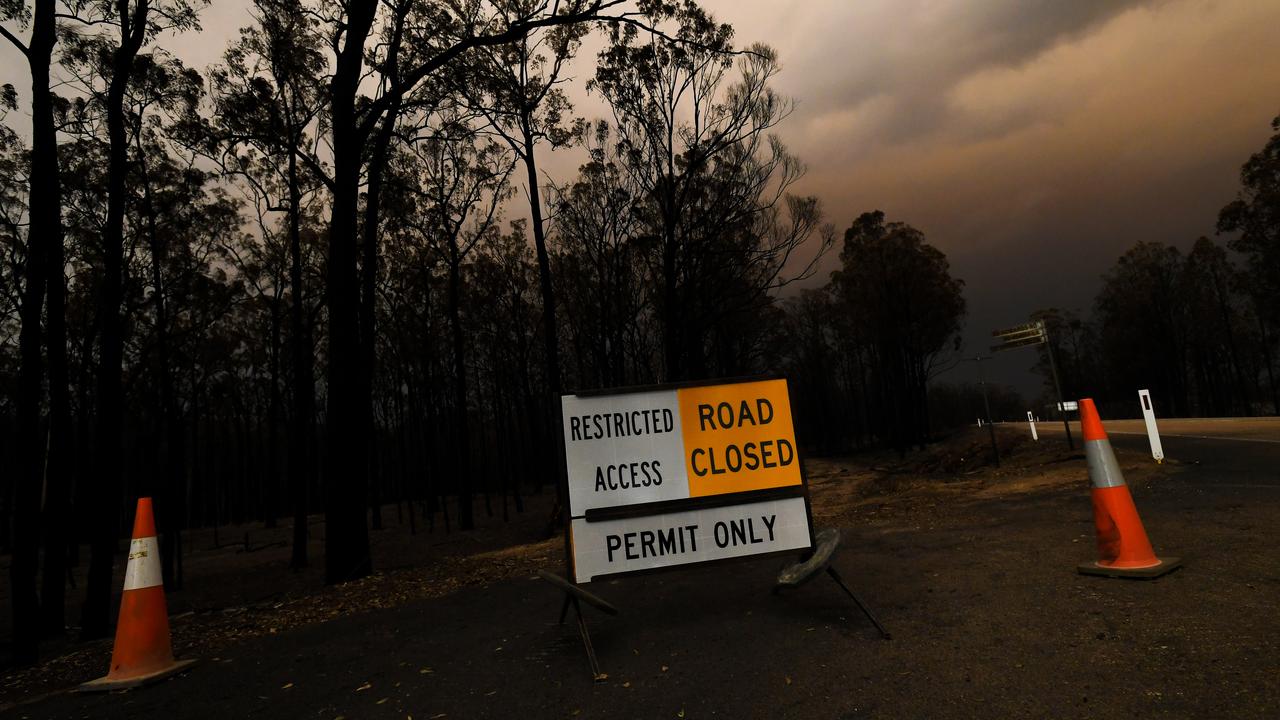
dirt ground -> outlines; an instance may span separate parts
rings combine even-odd
[[[197,534],[187,560],[188,590],[169,596],[176,655],[204,661],[189,676],[122,696],[85,698],[60,691],[105,672],[111,643],[53,644],[51,660],[0,677],[0,708],[28,717],[173,717],[177,707],[190,717],[509,717],[517,709],[529,717],[1278,717],[1280,707],[1280,492],[1207,486],[1200,466],[1172,461],[1158,467],[1140,452],[1119,450],[1121,463],[1157,552],[1182,556],[1188,566],[1157,581],[1135,582],[1079,576],[1074,565],[1095,555],[1084,458],[1055,442],[1033,443],[1014,429],[1001,428],[1004,464],[989,467],[984,435],[971,430],[902,461],[889,454],[807,462],[815,525],[841,527],[846,538],[834,564],[895,636],[883,642],[830,583],[814,583],[777,599],[767,594],[777,561],[754,561],[609,581],[590,588],[621,606],[619,618],[591,615],[590,625],[608,682],[591,684],[576,634],[554,623],[559,601],[533,572],[559,567],[563,551],[559,540],[542,540],[550,498],[531,498],[525,513],[476,533],[410,533],[389,509],[386,529],[372,533],[378,575],[338,588],[321,588],[318,567],[298,574],[286,572],[288,529],[222,528],[221,542],[250,533],[249,545],[215,547],[209,534]],[[319,525],[311,549],[319,559]]]

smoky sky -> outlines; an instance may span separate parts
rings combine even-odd
[[[1237,193],[1239,166],[1268,138],[1270,119],[1280,113],[1280,59],[1274,34],[1280,25],[1280,0],[793,0],[702,0],[719,20],[734,25],[739,45],[762,41],[778,50],[783,68],[775,88],[796,101],[796,109],[777,132],[809,170],[794,190],[821,198],[828,220],[843,230],[859,213],[881,208],[891,220],[910,222],[949,256],[954,274],[965,281],[968,307],[964,354],[986,353],[991,328],[1022,323],[1034,309],[1057,306],[1087,313],[1103,273],[1133,244],[1147,239],[1187,247],[1200,235],[1213,235],[1217,210]],[[250,15],[243,0],[217,0],[202,13],[202,33],[160,41],[197,69],[216,61]],[[988,377],[1035,396],[1041,381],[1029,373],[1033,351],[1011,351],[988,366]],[[582,116],[605,117],[608,109],[584,90],[599,41],[589,41],[574,66],[569,91]],[[568,179],[582,159],[575,151],[561,151],[539,158],[549,179]],[[0,51],[0,78],[25,91],[20,58],[7,47]],[[835,248],[810,285],[823,283],[839,258]],[[972,363],[944,376],[954,381],[973,378]]]
[[[798,100],[798,109],[779,133],[810,168],[797,190],[821,197],[829,219],[842,229],[860,212],[876,209],[915,226],[948,255],[955,275],[965,280],[968,308],[964,354],[987,353],[992,328],[1020,324],[1035,309],[1057,306],[1087,314],[1103,274],[1127,248],[1144,239],[1188,247],[1199,235],[1213,235],[1217,212],[1238,190],[1238,167],[1269,137],[1269,120],[1280,113],[1280,59],[1273,33],[1280,24],[1280,2],[1181,0],[1153,2],[945,2],[937,0],[781,3],[755,1],[710,3],[721,19],[736,25],[739,41],[761,40],[778,48],[784,67],[777,88]],[[988,379],[1014,385],[1032,400],[1043,381],[1029,372],[1035,352],[1018,349],[988,364]],[[946,380],[972,380],[976,369],[968,363],[943,376]],[[824,279],[838,260],[833,251],[819,276]]]

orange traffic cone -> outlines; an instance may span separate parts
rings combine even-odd
[[[112,658],[108,675],[79,686],[79,691],[109,691],[136,686],[159,680],[179,672],[193,664],[194,660],[176,661],[172,654],[170,633],[151,498],[145,496],[138,501]]]
[[[1180,558],[1160,558],[1155,555],[1092,399],[1082,399],[1078,403],[1086,455],[1092,486],[1092,497],[1099,555],[1099,561],[1079,564],[1078,571],[1085,574],[1151,579],[1160,576],[1180,567]]]

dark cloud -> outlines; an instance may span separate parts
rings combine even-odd
[[[800,189],[821,197],[831,219],[843,228],[860,212],[877,208],[920,228],[950,257],[956,275],[966,280],[970,313],[966,340],[969,352],[985,351],[991,328],[1021,322],[1034,309],[1058,305],[1087,312],[1101,276],[1127,248],[1141,239],[1187,246],[1200,234],[1212,234],[1217,209],[1235,194],[1239,164],[1266,140],[1269,120],[1280,110],[1274,79],[1280,76],[1280,55],[1274,52],[1274,27],[1280,27],[1280,4],[1241,0],[1141,2],[812,2],[780,12],[762,0],[744,3],[715,3],[722,18],[738,27],[740,41],[763,40],[777,46],[786,67],[778,87],[799,100],[799,110],[780,132],[811,169]],[[996,377],[1035,393],[1040,381],[1026,372],[1033,358],[1015,353],[995,364]]]
[[[813,3],[829,11],[811,9],[807,17],[812,40],[792,55],[784,54],[793,68],[797,65],[826,66],[829,71],[807,75],[794,87],[813,116],[844,113],[878,101],[882,106],[878,137],[882,142],[903,142],[946,125],[949,119],[948,94],[955,85],[971,75],[992,68],[1017,67],[1057,44],[1082,36],[1131,7],[1148,3],[1133,0],[1087,0],[1064,2],[1052,0],[942,3],[917,0],[911,2]]]
[[[797,112],[779,129],[784,140],[810,167],[798,190],[821,197],[831,220],[843,228],[860,212],[879,208],[922,229],[951,259],[956,274],[966,280],[970,312],[967,339],[970,352],[985,349],[990,328],[1019,322],[1035,308],[1057,306],[1087,310],[1101,274],[1134,242],[1150,239],[1187,246],[1200,234],[1212,234],[1216,212],[1236,191],[1238,166],[1268,137],[1268,121],[1280,111],[1280,53],[1275,52],[1280,3],[1251,0],[872,0],[702,0],[720,19],[735,26],[739,43],[766,42],[778,49],[785,69],[776,87],[799,102]],[[162,41],[195,68],[217,61],[239,27],[249,21],[247,2],[223,1],[203,12],[204,32]],[[574,68],[577,81],[571,91],[580,111],[590,117],[608,114],[581,86],[592,70],[594,40]],[[1002,358],[993,376],[1034,391],[1039,381],[1025,372],[1030,355]],[[562,179],[575,171],[582,157],[573,151],[545,155],[543,170]],[[0,82],[11,81],[25,91],[20,58],[9,50],[0,69]]]

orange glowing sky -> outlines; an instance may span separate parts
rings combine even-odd
[[[799,189],[822,197],[830,219],[843,229],[861,211],[878,208],[919,228],[951,258],[954,274],[966,280],[969,308],[966,353],[986,352],[991,328],[1019,324],[1034,309],[1055,305],[1087,311],[1102,275],[1129,246],[1142,239],[1188,246],[1200,235],[1213,235],[1217,212],[1238,190],[1238,168],[1270,136],[1269,121],[1280,112],[1280,2],[1273,0],[1173,0],[1154,2],[872,0],[781,3],[764,0],[708,2],[722,20],[735,24],[740,41],[763,40],[779,49],[785,69],[777,85],[800,104],[780,133],[810,168]],[[1013,352],[1001,357],[991,375],[1034,393],[1039,381],[1026,375],[1034,353]]]

